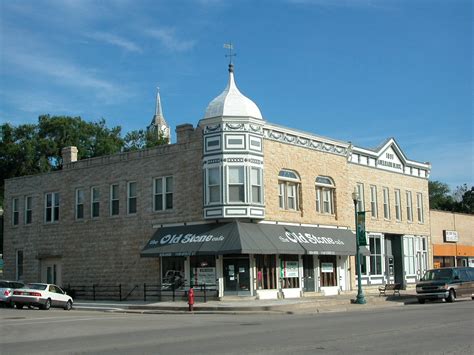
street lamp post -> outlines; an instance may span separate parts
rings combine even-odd
[[[352,198],[354,203],[355,217],[356,244],[356,266],[358,282],[358,291],[357,296],[355,302],[357,304],[366,304],[366,300],[362,289],[361,276],[361,266],[360,251],[360,247],[358,231],[358,222],[357,207],[359,196],[357,189],[355,188],[352,194]]]

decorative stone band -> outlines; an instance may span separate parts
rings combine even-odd
[[[204,129],[204,134],[220,132],[224,131],[247,132],[263,135],[263,126],[257,124],[237,122],[225,122],[221,124],[206,125]]]
[[[349,157],[351,153],[351,145],[348,146],[340,145],[334,142],[326,142],[312,138],[291,134],[286,132],[273,129],[268,129],[264,128],[264,138],[283,143],[288,144],[319,151],[326,152],[342,156]]]

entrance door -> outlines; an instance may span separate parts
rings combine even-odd
[[[311,292],[315,291],[314,267],[314,259],[313,255],[303,255],[303,270],[304,286],[303,291],[307,292]]]
[[[249,296],[251,292],[250,291],[250,279],[249,260],[248,256],[243,257],[223,258],[224,278],[224,295],[230,295]]]
[[[336,256],[319,256],[320,266],[320,277],[321,287],[328,287],[337,286],[337,273],[336,262],[337,264]]]

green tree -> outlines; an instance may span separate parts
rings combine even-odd
[[[135,130],[127,133],[124,138],[124,151],[133,151],[150,148],[168,143],[168,139],[164,137],[162,133],[157,137],[155,132],[141,129],[143,130]]]
[[[7,123],[0,125],[0,206],[3,206],[4,186],[4,179],[55,170],[62,168],[61,149],[72,145],[78,147],[78,159],[116,153],[122,150],[124,143],[121,137],[121,128],[118,126],[111,129],[107,128],[104,118],[97,122],[87,122],[79,117],[41,115],[38,120],[38,124],[24,124],[16,127]]]
[[[429,181],[428,190],[429,188],[429,197],[430,209],[443,210],[452,210],[453,204],[454,204],[454,200],[450,194],[450,190],[448,185],[444,183],[437,181]]]

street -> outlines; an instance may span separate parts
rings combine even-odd
[[[470,354],[474,352],[473,334],[474,324],[474,301],[458,301],[453,304],[435,303],[359,311],[304,314],[142,314],[89,311],[33,310],[0,309],[0,340],[1,354],[106,353],[136,354],[143,353],[168,354],[252,354],[329,353],[341,354],[350,353]]]

